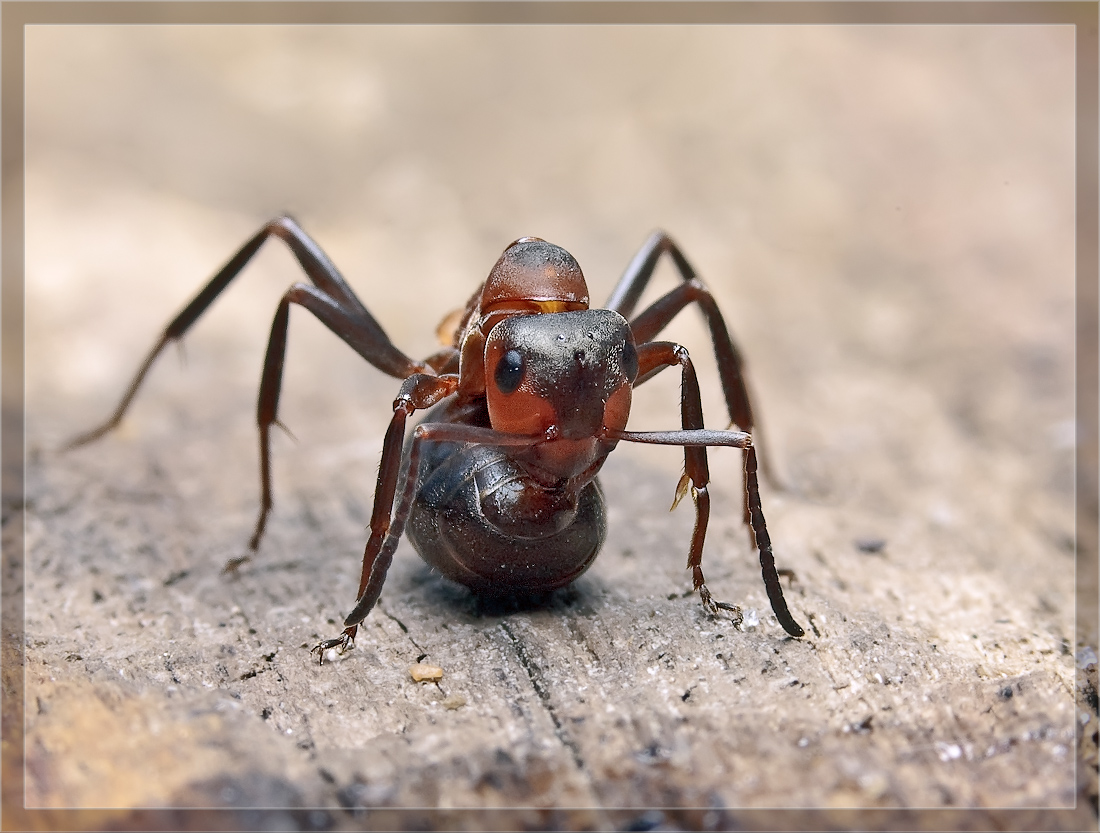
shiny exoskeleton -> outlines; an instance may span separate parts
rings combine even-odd
[[[697,513],[687,564],[706,610],[728,610],[740,621],[738,607],[712,600],[700,564],[710,510],[707,446],[729,446],[744,449],[744,515],[759,551],[763,578],[773,610],[784,629],[795,638],[805,633],[789,612],[781,588],[760,503],[756,450],[749,435],[754,423],[740,358],[713,298],[671,239],[660,231],[651,236],[629,265],[603,310],[590,308],[586,282],[577,261],[566,250],[537,238],[521,238],[508,246],[460,315],[439,327],[446,346],[422,362],[409,358],[392,343],[321,249],[290,217],[270,221],[240,249],[167,327],[144,361],[115,412],[103,425],[72,440],[70,447],[90,442],[117,426],[157,356],[189,329],[271,235],[286,241],[312,283],[296,283],[282,296],[273,322],[262,373],[257,412],[261,469],[261,507],[248,549],[257,550],[271,508],[270,429],[276,423],[291,303],[304,307],[375,367],[402,380],[384,443],[356,603],[341,634],[314,647],[322,662],[326,649],[350,647],[358,627],[378,599],[398,541],[405,531],[422,558],[446,577],[490,596],[554,590],[575,580],[595,560],[606,535],[604,498],[596,476],[609,453],[622,441],[683,446],[686,466],[675,500],[691,492]],[[704,427],[698,380],[685,348],[653,338],[688,304],[697,304],[708,324],[731,424],[742,431],[709,430]],[[681,430],[627,432],[632,389],[671,365],[681,368]],[[670,256],[683,281],[636,316],[634,311],[662,253]],[[408,416],[427,408],[427,416],[406,436]],[[251,558],[248,554],[225,565],[232,571]]]

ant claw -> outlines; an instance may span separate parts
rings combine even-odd
[[[351,650],[354,646],[354,636],[345,631],[340,637],[326,640],[319,643],[311,649],[310,653],[318,656],[318,664],[323,666],[325,654],[329,649],[336,648],[339,655],[343,655],[346,651]]]
[[[222,570],[222,575],[236,575],[239,567],[252,560],[250,555],[245,555],[228,559]]]
[[[702,604],[707,613],[714,617],[718,616],[720,610],[725,611],[730,613],[734,626],[739,628],[743,620],[742,610],[739,606],[729,603],[714,600],[710,592],[705,585],[700,585],[699,591]]]

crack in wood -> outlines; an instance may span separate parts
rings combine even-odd
[[[568,749],[579,771],[586,772],[587,768],[577,743],[570,737],[557,713],[551,700],[549,691],[541,669],[529,654],[526,646],[515,634],[506,622],[501,622],[500,627],[514,647],[516,654],[544,708],[547,712],[555,728],[555,734],[564,747]]]

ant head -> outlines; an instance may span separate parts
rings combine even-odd
[[[483,318],[483,332],[487,333],[502,315],[520,313],[541,313],[583,310],[588,308],[589,294],[583,274],[575,258],[564,249],[536,237],[524,237],[515,241],[506,248],[492,269],[482,289],[480,307]]]
[[[533,436],[551,431],[556,439],[534,445],[525,455],[532,466],[555,477],[570,477],[590,467],[607,444],[597,438],[605,428],[624,430],[629,413],[632,387],[638,372],[637,354],[630,328],[622,316],[610,310],[586,310],[569,312],[511,316],[499,322],[487,335],[484,354],[487,404],[494,429]]]

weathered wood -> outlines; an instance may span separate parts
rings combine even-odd
[[[703,560],[710,590],[747,611],[742,631],[703,612],[684,569],[692,512],[668,512],[682,460],[674,449],[617,449],[602,476],[610,507],[608,544],[587,576],[539,606],[489,606],[433,575],[403,542],[382,595],[349,654],[318,667],[308,649],[337,631],[353,600],[380,443],[396,386],[326,334],[292,315],[283,415],[298,441],[275,437],[275,508],[259,556],[232,578],[219,570],[246,547],[258,499],[253,406],[264,337],[279,291],[296,277],[289,258],[267,253],[186,340],[186,366],[165,355],[118,433],[67,454],[56,449],[108,412],[137,359],[179,304],[262,221],[264,201],[178,203],[175,189],[147,193],[117,165],[98,181],[90,149],[64,169],[30,153],[27,346],[27,447],[25,531],[26,803],[35,808],[109,808],[55,818],[122,827],[607,827],[862,826],[1072,828],[1091,818],[1073,767],[1078,753],[1095,763],[1095,663],[1091,714],[1075,705],[1076,676],[1074,635],[1073,346],[1072,184],[1046,151],[1073,152],[1058,140],[944,166],[974,172],[945,202],[922,189],[923,160],[901,164],[898,204],[918,217],[890,226],[879,181],[844,180],[860,210],[823,204],[838,251],[787,231],[787,245],[818,247],[813,259],[767,251],[780,241],[730,233],[717,208],[664,195],[667,214],[635,217],[653,205],[632,206],[624,248],[603,244],[587,197],[568,208],[570,224],[501,229],[482,247],[481,211],[430,216],[403,253],[370,211],[300,216],[403,349],[428,352],[438,318],[466,299],[502,246],[518,235],[569,233],[596,297],[606,292],[652,223],[668,226],[714,290],[747,356],[765,443],[789,488],[764,483],[763,503],[791,609],[809,634],[790,640],[772,616],[740,513],[738,451],[711,454],[715,512]],[[1009,159],[1023,195],[1069,211],[1067,238],[1025,239],[1015,216],[963,211],[952,220],[919,217],[985,196]],[[950,68],[928,82],[963,107],[981,86],[966,45],[906,43],[910,69],[934,58]],[[768,192],[768,176],[719,144],[673,156],[684,178],[700,152],[730,199],[735,181]],[[678,385],[673,373],[639,393],[634,428],[675,427]],[[722,407],[702,328],[692,319],[674,330],[701,364],[711,423]],[[837,101],[836,131],[846,114],[883,141],[909,123]],[[1050,73],[1020,95],[1019,112],[1064,116]],[[865,65],[873,43],[855,36],[830,42],[853,70]],[[912,808],[1017,808],[974,815],[894,815]],[[158,67],[190,67],[192,42],[181,36]],[[946,104],[920,124],[935,136],[955,136]],[[655,144],[620,144],[642,177]],[[31,43],[32,69],[64,44],[48,39]],[[421,662],[443,669],[438,682],[415,681],[409,668]],[[651,42],[626,39],[617,48],[635,63]],[[43,94],[68,95],[72,79],[51,78]],[[1057,63],[1061,42],[1041,39],[1032,45]],[[134,43],[116,34],[114,57],[123,66]],[[469,136],[467,164],[492,171]],[[48,123],[49,97],[31,112],[31,126]],[[317,56],[329,47],[309,37],[298,48]],[[1006,105],[990,116],[1011,125],[1018,110]],[[253,49],[282,53],[286,44],[250,40]],[[326,187],[296,182],[288,199]],[[1031,258],[1020,269],[989,252]],[[1012,47],[993,41],[994,54],[1006,62]],[[418,127],[394,116],[393,135]],[[357,247],[386,249],[373,264]],[[774,816],[767,808],[804,808],[801,814]],[[792,114],[785,129],[809,129]],[[86,202],[71,199],[73,176]],[[754,249],[735,262],[731,247]]]

